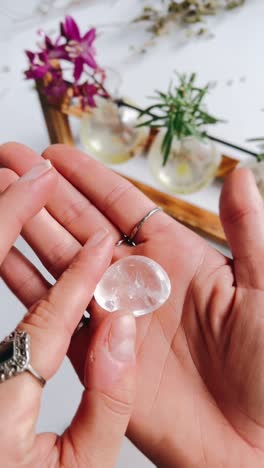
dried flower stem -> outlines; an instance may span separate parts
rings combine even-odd
[[[165,31],[170,23],[179,24],[192,24],[201,22],[207,15],[215,15],[224,10],[232,10],[244,4],[246,0],[183,0],[179,1],[171,0],[161,0],[162,6],[159,10],[153,7],[149,6],[144,7],[142,14],[133,21],[135,22],[146,21],[150,23],[149,31],[153,33],[154,36],[159,36]]]

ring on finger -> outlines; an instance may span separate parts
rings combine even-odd
[[[136,224],[132,230],[129,235],[123,234],[122,239],[117,242],[116,246],[119,246],[124,244],[125,243],[128,245],[133,246],[133,247],[137,245],[135,241],[135,239],[138,233],[146,221],[152,216],[156,213],[163,210],[159,207],[155,207],[150,211]]]
[[[30,339],[30,335],[26,332],[22,330],[18,329],[13,332],[0,343],[0,383],[1,383],[24,372],[28,372],[39,382],[42,387],[46,384],[46,380],[34,369],[30,363],[31,354]]]

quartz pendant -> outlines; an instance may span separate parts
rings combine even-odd
[[[136,316],[144,315],[154,311],[163,305],[170,295],[171,289],[171,285],[169,277],[162,267],[156,262],[149,258],[144,256],[133,255],[123,258],[112,265],[107,269],[97,286],[94,295],[96,302],[105,310],[112,312],[120,310],[133,313]]]

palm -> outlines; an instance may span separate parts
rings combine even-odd
[[[264,419],[264,375],[262,371],[264,354],[262,304],[264,285],[261,268],[255,268],[255,259],[262,256],[264,239],[263,208],[249,175],[237,170],[226,185],[224,199],[230,202],[223,208],[224,225],[235,259],[234,263],[209,246],[207,242],[166,216],[158,213],[144,224],[137,248],[117,246],[114,259],[133,254],[149,256],[162,265],[172,280],[172,293],[166,304],[157,312],[138,319],[138,390],[134,412],[129,427],[129,435],[135,443],[159,465],[188,467],[237,466],[256,466],[264,446],[262,442]],[[58,277],[94,227],[104,224],[116,239],[120,239],[120,231],[127,232],[154,205],[139,192],[125,185],[122,179],[75,150],[55,145],[45,154],[60,172],[75,188],[63,179],[60,188],[48,208],[48,212],[29,223],[23,233],[47,267]],[[83,361],[93,328],[93,319],[89,330],[83,328],[73,339],[69,354],[80,378]],[[0,154],[0,161],[21,173],[35,161],[36,156],[23,149],[25,156],[19,158],[13,157],[10,151]],[[95,322],[101,313],[93,302],[92,317]],[[24,302],[30,301],[18,285],[18,294]],[[240,196],[249,184],[254,192]],[[77,189],[89,199],[90,205]],[[47,252],[47,238],[51,249]],[[57,253],[60,244],[63,250]],[[36,292],[31,292],[36,300]]]
[[[179,237],[179,226],[172,221],[163,232],[157,233],[155,237],[132,250],[128,247],[117,248],[113,261],[131,254],[148,256],[162,265],[169,274],[172,284],[172,293],[167,303],[156,313],[139,318],[137,322],[138,330],[137,356],[138,362],[138,386],[136,403],[129,428],[129,437],[148,455],[153,457],[153,445],[162,438],[170,437],[175,428],[175,417],[180,420],[180,432],[185,434],[181,449],[186,451],[179,460],[179,465],[186,459],[190,444],[198,444],[197,435],[206,430],[209,422],[212,426],[210,430],[210,444],[212,448],[219,445],[220,425],[226,425],[224,439],[229,440],[230,448],[235,444],[248,455],[247,441],[255,441],[256,429],[264,420],[264,407],[262,414],[259,410],[262,406],[263,383],[256,387],[256,381],[260,379],[264,349],[261,345],[262,329],[261,323],[251,322],[246,335],[244,325],[232,326],[232,319],[237,313],[244,314],[241,299],[249,309],[256,308],[257,300],[261,304],[263,293],[233,287],[235,280],[231,261],[212,248],[196,235],[181,227],[182,233]],[[194,405],[197,419],[192,422],[192,432],[190,428],[190,421],[193,417]],[[98,307],[94,302],[92,312],[96,315]],[[176,430],[174,443],[176,448],[178,435]],[[159,454],[160,459],[164,459],[164,454]],[[171,245],[175,246],[172,256]],[[247,346],[241,349],[242,342]],[[256,334],[258,328],[259,344]],[[262,434],[257,434],[258,441]],[[223,448],[227,451],[226,442]]]
[[[175,427],[175,418],[180,421],[179,432],[184,434],[181,449],[186,451],[179,460],[179,464],[188,457],[189,447],[200,438],[206,437],[208,446],[215,447],[219,445],[220,425],[224,425],[226,434],[222,449],[227,450],[226,441],[229,440],[229,450],[236,443],[249,459],[247,443],[258,446],[259,442],[263,436],[262,427],[264,423],[263,391],[264,387],[263,359],[264,355],[263,330],[264,325],[262,316],[254,315],[249,324],[235,320],[237,314],[248,316],[248,310],[256,310],[258,303],[260,311],[264,300],[264,292],[234,287],[235,281],[232,262],[194,235],[182,236],[182,242],[175,243],[176,234],[179,240],[179,230],[172,225],[169,231],[139,248],[137,253],[149,256],[164,266],[172,281],[172,294],[167,304],[157,312],[138,321],[139,338],[138,343],[138,355],[139,371],[137,400],[133,417],[130,426],[130,434],[137,444],[149,454],[153,452],[153,446],[161,437],[165,439],[175,432],[175,446],[180,445]],[[171,245],[175,245],[175,252],[171,254]],[[192,421],[195,406],[196,420]],[[210,423],[210,435],[206,434]],[[187,255],[191,249],[192,255]],[[193,426],[191,431],[190,420]]]

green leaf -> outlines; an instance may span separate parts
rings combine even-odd
[[[200,138],[204,138],[205,134],[203,127],[215,124],[221,120],[211,115],[205,111],[204,101],[206,96],[209,91],[209,85],[202,87],[196,86],[196,73],[189,74],[191,75],[177,73],[178,81],[177,85],[170,84],[167,93],[158,90],[152,99],[156,100],[154,104],[142,110],[139,117],[150,117],[143,123],[138,126],[148,126],[152,128],[165,128],[166,130],[162,143],[161,148],[163,155],[163,163],[165,166],[169,156],[174,135],[180,139],[187,136],[194,136]]]
[[[170,129],[168,128],[165,134],[162,142],[161,147],[162,152],[164,152],[167,144],[169,140],[170,136]]]
[[[172,134],[169,132],[167,140],[166,139],[166,144],[162,145],[163,147],[163,166],[165,166],[170,154],[171,150],[172,142],[173,138],[173,134]]]
[[[262,161],[264,160],[264,153],[259,153],[257,156],[257,161],[261,162]]]

